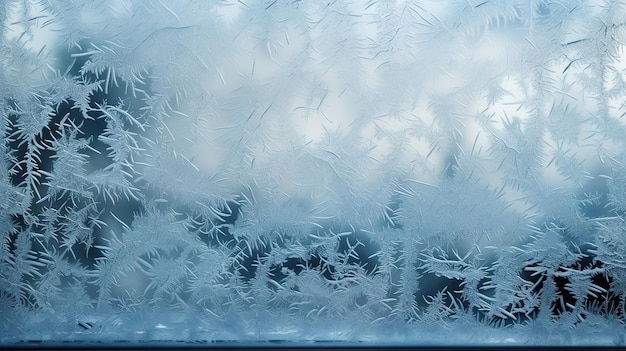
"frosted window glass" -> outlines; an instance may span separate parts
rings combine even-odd
[[[5,0],[0,9],[0,345],[53,345],[60,342],[95,343],[261,343],[278,340],[289,344],[328,342],[340,345],[546,345],[625,345],[626,281],[626,2],[603,0],[488,0],[418,1],[333,0],[113,1]]]

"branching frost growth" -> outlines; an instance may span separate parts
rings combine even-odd
[[[626,3],[618,0],[501,0],[415,1],[368,0],[140,1],[5,0],[0,6],[0,289],[0,343],[28,340],[319,340],[418,343],[625,344],[626,293],[626,53]]]

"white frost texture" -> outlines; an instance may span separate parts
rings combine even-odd
[[[618,0],[167,0],[4,0],[0,10],[0,346],[37,342],[222,342],[324,342],[367,345],[626,345],[626,1]]]

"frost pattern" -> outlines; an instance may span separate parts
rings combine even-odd
[[[626,54],[626,2],[603,0],[518,0],[398,1],[387,0],[277,1],[5,0],[0,7],[0,132],[0,343],[34,340],[319,340],[427,344],[625,344],[626,262]]]

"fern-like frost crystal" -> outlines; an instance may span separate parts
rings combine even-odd
[[[626,73],[626,4],[621,1],[484,0],[426,1],[335,0],[331,1],[140,1],[5,0],[0,6],[0,273],[0,345],[30,342],[269,341],[431,345],[626,345]]]

